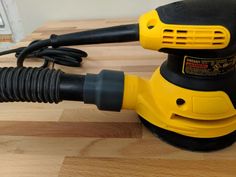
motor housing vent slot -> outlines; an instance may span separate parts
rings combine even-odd
[[[204,29],[175,29],[167,28],[163,30],[163,36],[162,43],[165,47],[170,48],[190,48],[194,49],[203,48],[223,48],[227,46],[228,45],[228,41],[227,34],[225,31],[220,29],[218,30],[208,29],[210,30]]]

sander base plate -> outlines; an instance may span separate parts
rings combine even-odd
[[[151,132],[164,141],[176,147],[183,149],[192,151],[205,152],[215,151],[223,149],[233,144],[236,140],[236,131],[224,136],[215,138],[195,138],[182,135],[163,129],[152,124],[143,118],[139,116],[141,121],[145,127],[147,127]]]

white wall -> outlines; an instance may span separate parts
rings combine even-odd
[[[15,0],[17,5],[19,14],[22,21],[25,34],[32,32],[36,28],[41,25],[46,21],[51,20],[90,19],[115,18],[122,18],[131,17],[136,18],[143,13],[156,7],[167,3],[177,1],[175,0]]]

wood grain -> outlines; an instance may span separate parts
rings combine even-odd
[[[130,159],[122,158],[124,159],[112,158],[85,158],[71,157],[67,157],[61,170],[59,177],[73,177],[77,176],[86,177],[124,177],[129,177],[133,176],[138,177],[177,177],[175,176],[187,177],[191,176],[198,177],[204,177],[207,173],[207,177],[223,177],[221,176],[230,177],[235,177],[236,170],[235,165],[236,161],[222,161],[212,160],[208,161],[200,160],[170,160],[148,159]]]
[[[147,158],[169,160],[203,160],[207,161],[210,160],[227,161],[236,160],[235,149],[236,151],[236,144],[228,148],[221,151],[214,152],[208,153],[196,153],[176,148],[163,142],[159,139],[155,137],[142,139],[138,138],[93,138],[61,137],[47,137],[25,136],[0,136],[0,157],[3,155],[8,155],[15,156],[13,155],[32,156],[65,156],[88,157],[93,157],[100,158],[104,157],[109,158],[127,158],[132,159],[134,158],[139,159]]]
[[[28,136],[59,137],[88,137],[111,138],[140,138],[142,135],[141,123],[112,123],[102,122],[98,123],[94,122],[80,122],[76,123],[60,122],[28,122],[30,121],[25,122],[21,121],[22,122],[12,121],[1,121],[0,126],[0,135],[24,136]]]
[[[37,155],[28,155],[16,154],[12,155],[4,154],[0,156],[0,176],[3,177],[58,177],[58,174],[60,170],[60,168],[64,158],[63,156],[53,156],[47,155],[49,156]]]

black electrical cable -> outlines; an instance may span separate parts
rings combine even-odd
[[[42,59],[44,60],[44,64],[40,67],[46,68],[50,62],[57,64],[62,65],[73,67],[78,67],[81,65],[82,59],[82,58],[87,57],[87,53],[83,51],[78,49],[61,47],[57,48],[48,47],[44,47],[42,48],[34,51],[29,54],[23,61],[27,58],[33,58]],[[24,50],[31,47],[34,44],[38,44],[41,42],[37,40],[38,41],[34,41],[27,47],[22,47],[15,49],[0,52],[0,56],[9,54],[14,53],[17,59]]]
[[[35,58],[44,59],[43,68],[47,67],[49,62],[51,62],[62,65],[74,67],[79,67],[81,63],[83,58],[87,57],[87,53],[83,51],[78,49],[66,48],[61,46],[83,45],[96,44],[106,43],[123,42],[128,42],[135,41],[139,40],[139,28],[138,24],[133,24],[129,25],[124,25],[98,29],[79,32],[66,34],[62,35],[54,35],[56,34],[51,35],[50,39],[42,40],[36,40],[31,43],[26,47],[22,47],[2,52],[0,52],[0,56],[3,55],[14,53],[16,54],[17,62],[17,67],[23,67],[23,64],[26,58]]]

